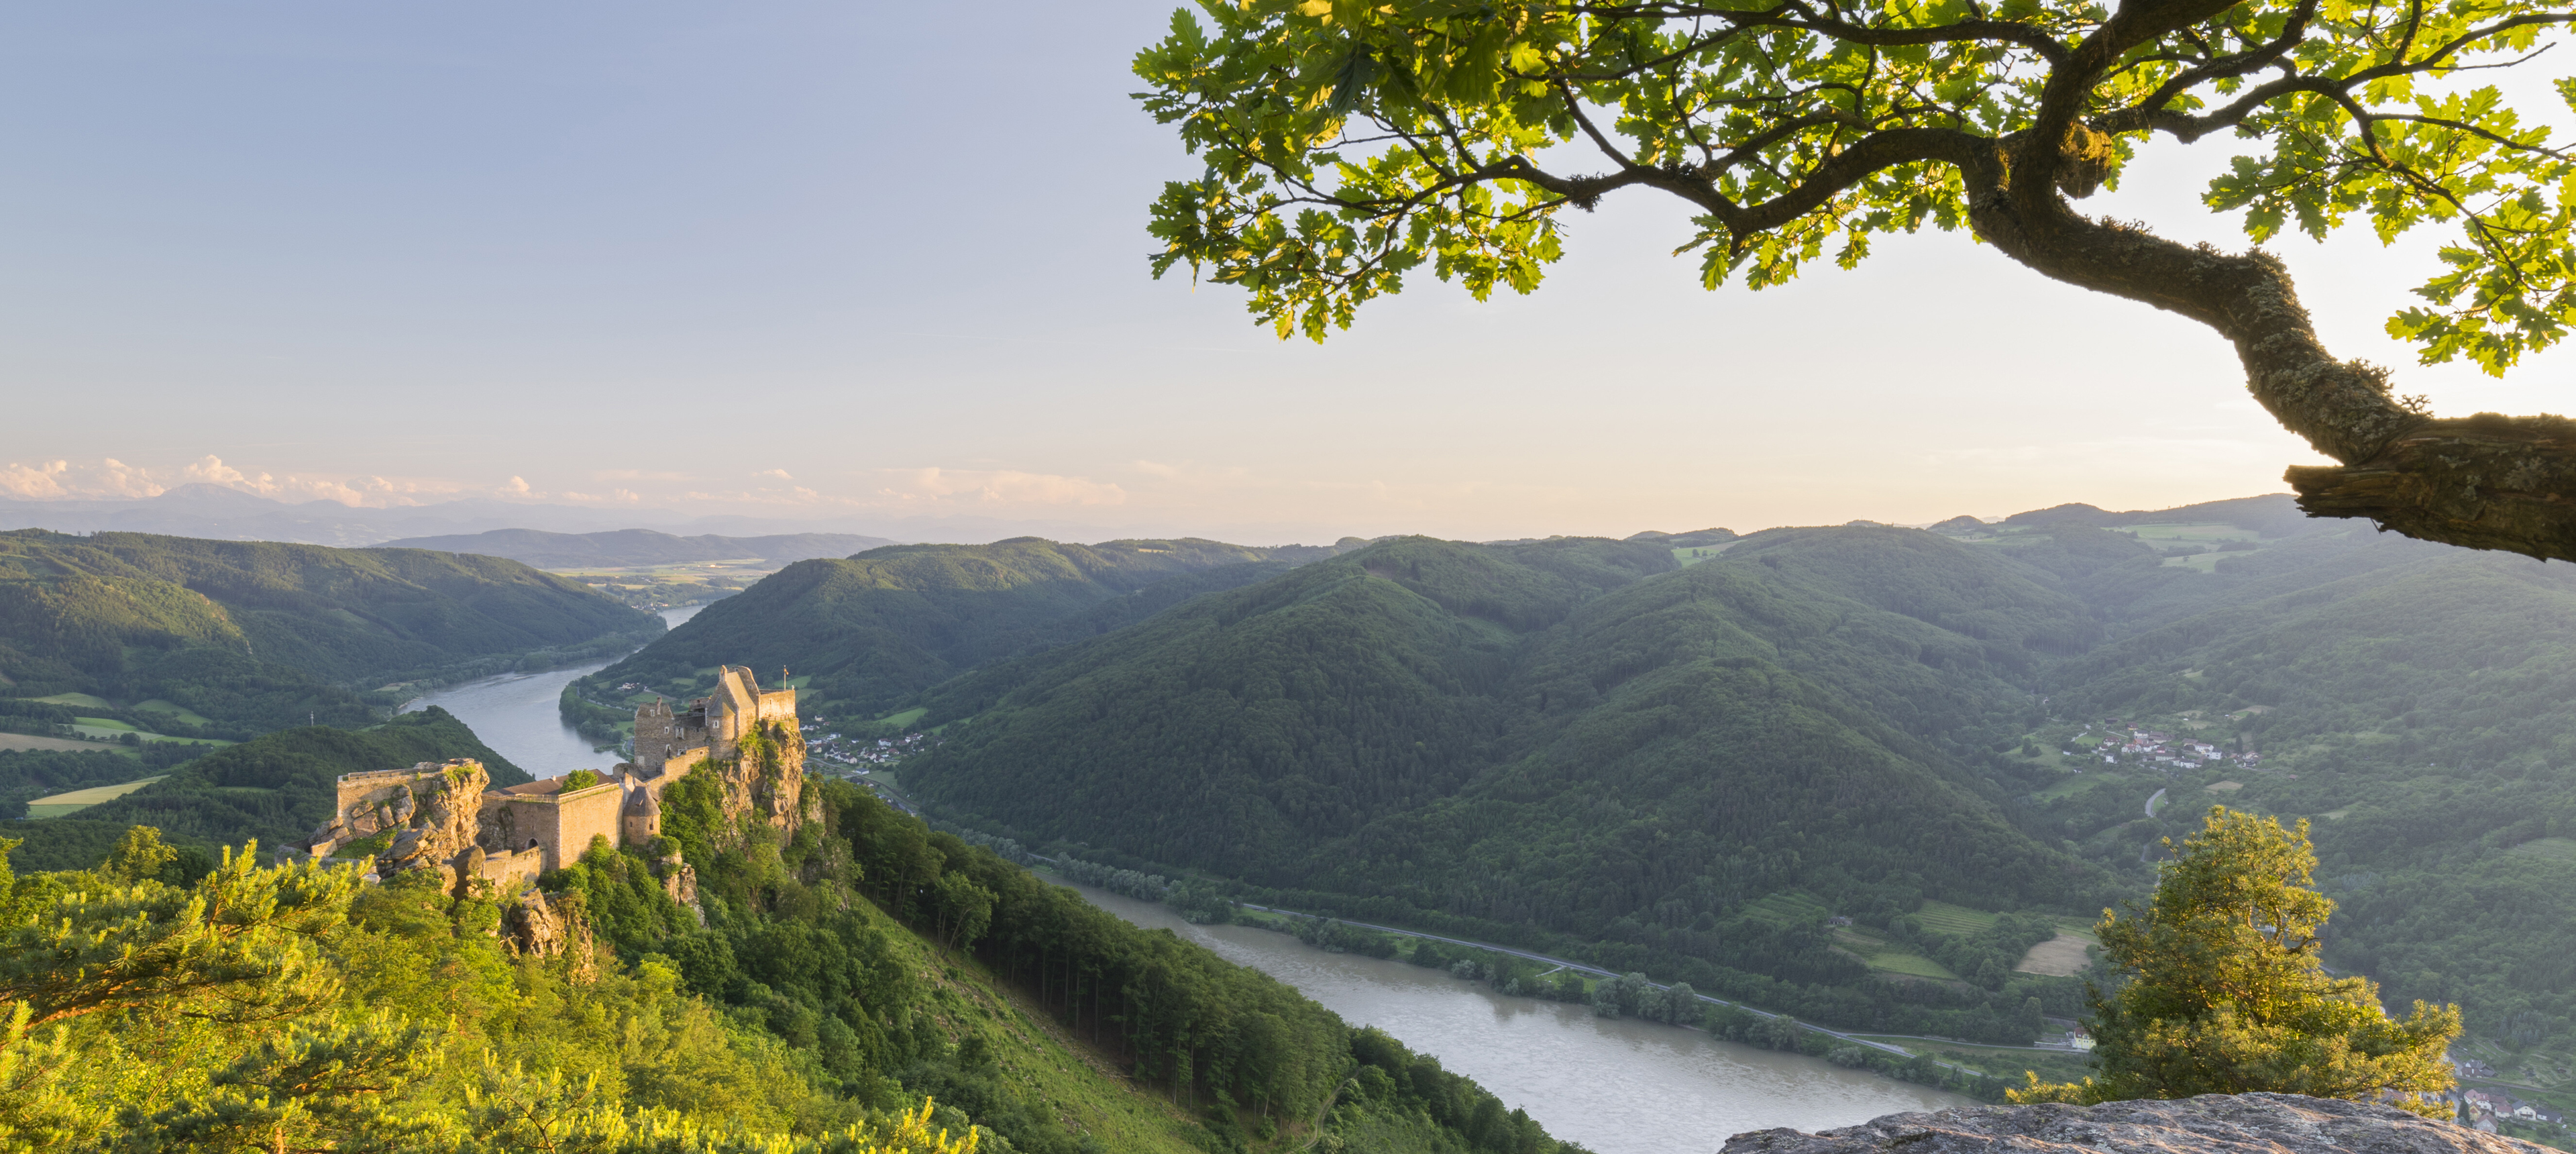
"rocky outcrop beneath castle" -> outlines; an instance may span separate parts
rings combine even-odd
[[[2384,1105],[2254,1092],[2164,1101],[2126,1101],[2087,1107],[2057,1104],[1964,1107],[1934,1112],[1889,1115],[1861,1125],[1813,1133],[1781,1129],[1742,1133],[1725,1141],[1722,1154],[2008,1154],[2530,1154],[2549,1154],[2544,1147],[2446,1122],[2431,1121]]]
[[[307,836],[297,848],[316,856],[348,856],[362,846],[376,858],[378,871],[385,876],[417,869],[440,869],[446,888],[453,888],[460,877],[472,877],[480,862],[468,862],[478,832],[477,811],[490,780],[486,770],[477,760],[459,760],[442,764],[423,762],[405,770],[343,775],[337,782],[334,817]]]
[[[587,977],[598,953],[587,916],[583,916],[576,900],[531,889],[522,893],[504,912],[503,928],[510,946],[519,953],[537,957],[569,956],[575,963],[575,977]]]
[[[668,896],[676,903],[696,914],[703,924],[704,914],[697,905],[698,893],[695,869],[675,850],[662,858],[655,866],[655,872]]]
[[[743,742],[733,760],[714,763],[722,789],[722,809],[729,820],[751,814],[757,822],[790,833],[805,819],[803,796],[805,743],[800,730],[793,723],[785,725],[768,724],[760,728],[761,741]]]
[[[479,762],[467,761],[445,767],[410,790],[416,802],[411,820],[380,859],[380,870],[387,873],[419,868],[463,868],[463,857],[475,847],[479,801],[489,783],[488,773]]]

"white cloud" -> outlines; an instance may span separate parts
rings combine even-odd
[[[103,458],[96,466],[78,465],[59,459],[30,466],[13,462],[0,471],[0,489],[18,498],[43,500],[76,499],[143,498],[157,495],[167,489],[148,470],[111,458]]]
[[[791,482],[795,479],[786,471],[782,469],[773,468],[753,474],[758,477],[769,478],[787,482]]]
[[[181,472],[182,479],[191,482],[209,483],[268,496],[278,491],[280,486],[270,474],[262,473],[254,477],[228,465],[219,457],[209,454],[184,467]]]
[[[0,471],[0,488],[16,498],[40,500],[61,498],[69,495],[59,479],[69,468],[69,461],[55,460],[33,466],[13,462]]]

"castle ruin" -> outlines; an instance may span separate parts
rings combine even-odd
[[[338,777],[334,817],[294,848],[315,857],[333,857],[366,842],[384,876],[417,869],[438,870],[443,889],[462,894],[476,881],[508,893],[530,887],[538,876],[577,861],[596,838],[618,847],[650,848],[661,836],[665,791],[694,774],[712,776],[717,809],[726,823],[755,822],[788,834],[812,816],[804,786],[804,746],[793,687],[762,691],[749,668],[721,667],[714,692],[677,712],[659,699],[636,709],[634,757],[603,774],[587,770],[504,788],[491,788],[487,768],[470,758]],[[694,901],[694,871],[668,851],[657,868],[675,899]]]

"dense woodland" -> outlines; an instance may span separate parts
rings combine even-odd
[[[1117,635],[982,669],[929,694],[923,724],[947,724],[939,750],[903,771],[911,791],[1040,843],[1081,843],[1105,860],[1202,870],[1241,879],[1280,903],[1549,949],[1852,1026],[2015,1041],[2028,986],[1875,981],[1823,923],[1834,912],[1884,926],[1930,897],[1993,907],[2095,908],[2119,892],[2115,877],[2013,827],[1984,747],[2024,729],[2033,700],[2020,685],[2056,655],[2079,652],[2099,629],[2073,600],[1957,544],[1913,530],[1867,529],[1768,534],[1685,570],[1663,544],[1565,540],[1485,547],[1417,538],[1384,542],[1243,590],[1206,596]],[[1762,899],[1798,887],[1829,897],[1811,916],[1782,917]]]
[[[2071,1014],[2076,982],[2012,973],[2016,945],[1906,920],[1928,899],[2076,924],[2143,891],[2160,838],[2212,799],[2316,820],[2329,887],[2346,909],[2327,930],[2334,963],[2375,973],[2394,996],[2460,999],[2476,1044],[2551,1084],[2576,1072],[2576,1008],[2557,994],[2576,915],[2576,822],[2541,801],[2564,792],[2576,675],[2565,646],[2576,583],[2555,566],[2384,537],[2265,498],[2127,515],[2075,505],[1931,532],[1882,527],[1776,530],[1687,550],[1653,537],[1486,544],[1395,538],[1306,564],[981,663],[910,698],[866,697],[940,740],[900,771],[906,789],[963,824],[1137,872],[1205,878],[1269,903],[1540,947],[1848,1025],[1999,1039],[2024,1034],[2028,1001]],[[2103,766],[2088,753],[2113,723],[2180,733],[2266,756],[2261,769]],[[1958,976],[1934,981],[1876,968],[1830,917]],[[709,617],[694,644],[721,647],[728,625]],[[2208,532],[2177,540],[2161,528],[2188,522]]]
[[[1149,933],[839,782],[820,782],[823,818],[784,840],[759,823],[726,824],[698,776],[674,788],[670,837],[699,873],[701,914],[675,903],[647,863],[664,849],[592,851],[539,883],[583,932],[558,956],[517,955],[495,929],[516,919],[510,895],[446,896],[426,873],[361,886],[355,869],[258,866],[249,850],[214,857],[175,851],[136,827],[86,872],[0,876],[0,922],[13,937],[0,968],[0,998],[23,1005],[0,1054],[19,1074],[0,1086],[0,1141],[67,1149],[208,1147],[650,1150],[932,1150],[936,1142],[899,1140],[908,1127],[975,1133],[983,1153],[1240,1150],[1331,1135],[1340,1147],[1404,1154],[1580,1154],[1477,1087],[1376,1031],[1356,1030],[1286,986],[1164,933]],[[210,941],[205,975],[81,970],[78,957],[162,956],[119,951],[143,941]]]
[[[857,726],[901,707],[911,696],[979,664],[1112,631],[1201,593],[1245,585],[1277,576],[1289,565],[1332,555],[1334,547],[1251,548],[1195,539],[1120,541],[1083,545],[1017,538],[986,545],[907,545],[876,548],[846,559],[801,561],[763,580],[750,591],[712,604],[664,638],[575,686],[583,697],[611,706],[631,696],[613,687],[640,682],[650,692],[688,681],[698,669],[727,663],[812,676],[810,697],[831,711],[818,715],[842,726]]]

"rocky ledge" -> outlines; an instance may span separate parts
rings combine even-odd
[[[2556,1154],[2536,1144],[2420,1117],[2383,1105],[2268,1093],[2106,1103],[2092,1108],[2058,1104],[1960,1107],[1931,1113],[1899,1113],[1857,1125],[1813,1134],[1784,1128],[1738,1134],[1724,1143],[1723,1154],[2017,1154],[2529,1154]]]

